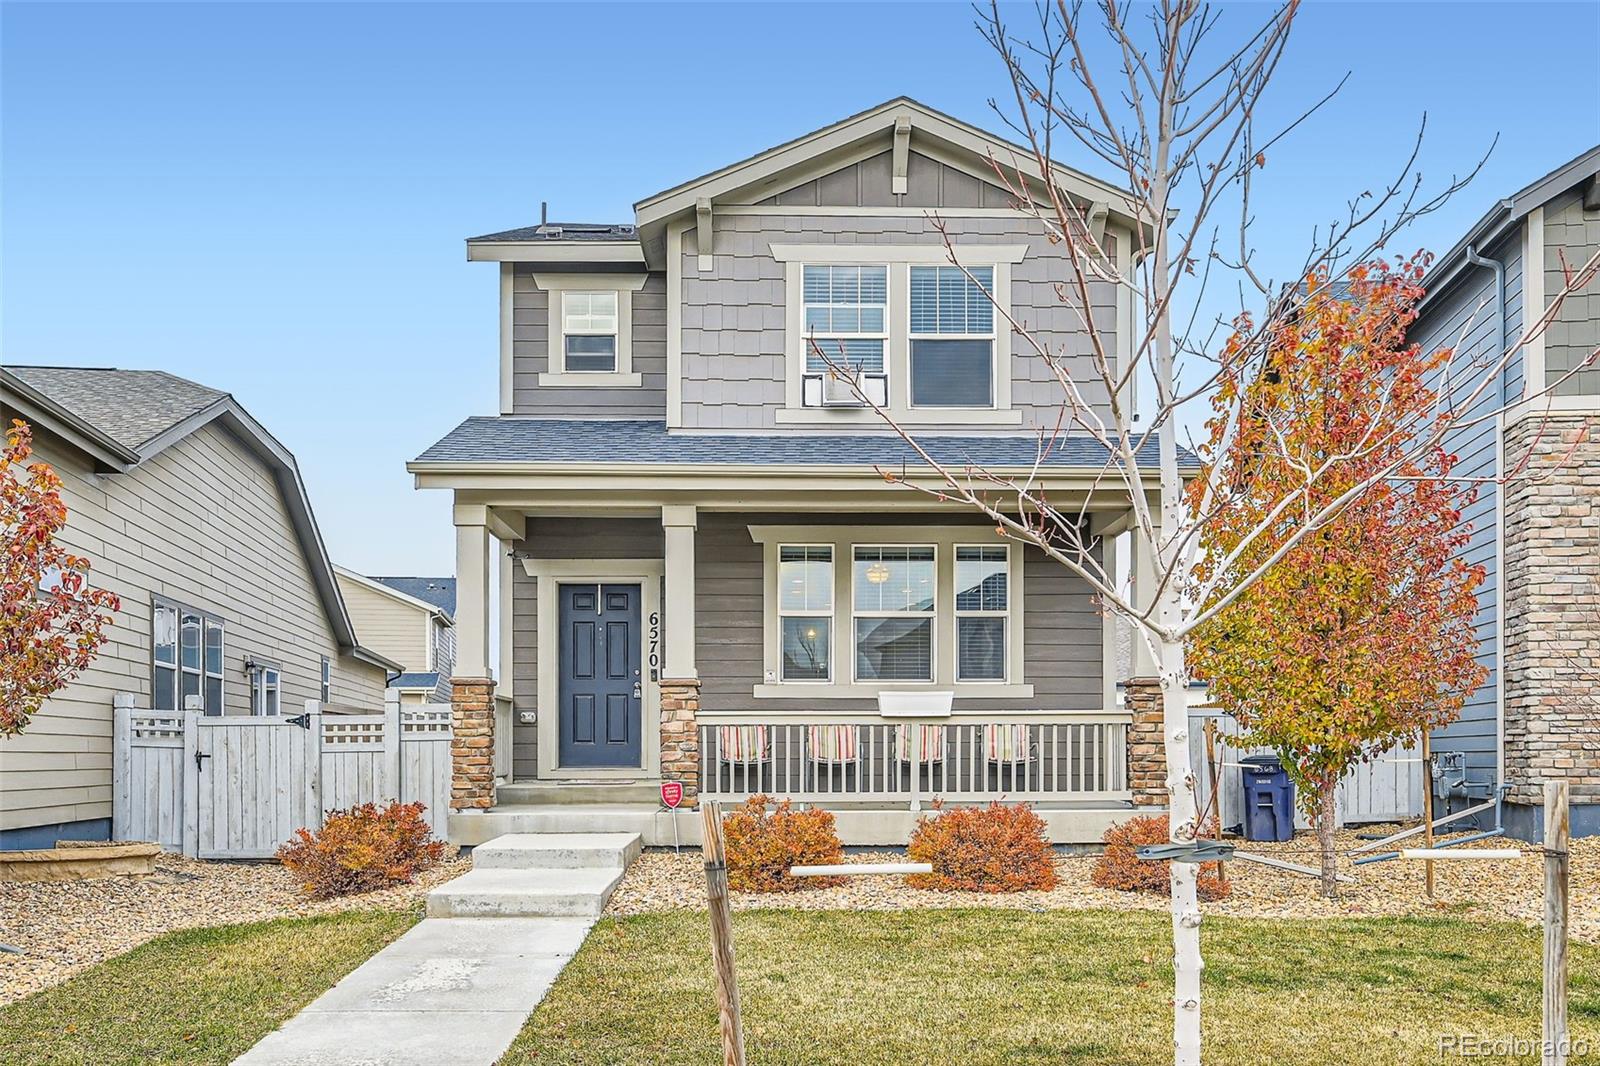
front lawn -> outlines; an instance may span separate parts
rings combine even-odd
[[[412,925],[418,918],[410,911],[355,911],[314,917],[195,929],[163,935],[54,987],[0,1009],[0,1064],[228,1063]]]
[[[734,920],[748,1056],[754,1064],[1068,1063],[1124,1066],[1171,1061],[1169,927],[1166,916],[1149,912],[972,910],[873,912],[768,910],[740,912]],[[1540,935],[1524,926],[1443,919],[1394,918],[1305,921],[1208,917],[1204,928],[1207,1064],[1438,1063],[1440,1034],[1538,1038],[1540,1023]],[[504,1063],[720,1063],[705,914],[680,912],[602,920],[503,1059]],[[1573,944],[1571,1016],[1574,1036],[1600,1049],[1600,948]],[[1536,1056],[1495,1061],[1538,1062]]]

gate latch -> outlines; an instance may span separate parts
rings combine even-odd
[[[197,750],[194,753],[194,761],[196,766],[197,772],[203,770],[203,760],[211,758],[210,754]]]
[[[298,715],[290,716],[284,719],[287,724],[293,725],[305,730],[309,730],[311,726],[309,713],[303,713]]]

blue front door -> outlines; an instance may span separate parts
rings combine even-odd
[[[636,768],[641,766],[642,687],[640,642],[641,590],[638,584],[564,584],[560,586],[559,691],[560,715],[559,758],[561,767],[613,767]]]

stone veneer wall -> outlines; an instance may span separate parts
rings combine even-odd
[[[698,791],[699,753],[697,723],[700,683],[698,679],[663,679],[660,683],[660,758],[662,779],[680,781],[683,786],[683,807],[695,807]]]
[[[452,767],[451,810],[487,809],[493,806],[495,794],[493,762],[494,726],[494,681],[486,679],[456,679],[452,683],[453,729],[450,744]]]
[[[1539,805],[1544,780],[1568,779],[1574,804],[1600,802],[1600,419],[1593,419],[1588,441],[1575,445],[1586,419],[1576,416],[1542,418],[1534,415],[1506,428],[1506,466],[1511,470],[1532,449],[1525,476],[1507,487],[1505,542],[1505,772],[1513,803]]]
[[[1132,801],[1138,807],[1165,807],[1169,800],[1163,735],[1164,717],[1163,695],[1159,678],[1133,678],[1126,682],[1124,688],[1124,704],[1132,716],[1128,737],[1129,787],[1133,794]]]

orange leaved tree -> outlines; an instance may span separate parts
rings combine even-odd
[[[1432,434],[1451,367],[1451,350],[1425,351],[1406,340],[1426,259],[1420,256],[1393,268],[1380,262],[1352,270],[1347,291],[1335,291],[1324,276],[1309,277],[1302,309],[1276,324],[1261,371],[1250,380],[1222,379],[1210,440],[1221,440],[1229,411],[1239,425],[1225,448],[1204,454],[1234,489],[1226,509],[1205,522],[1197,578],[1206,582],[1220,566],[1252,573],[1282,550],[1286,536],[1343,494],[1389,469],[1381,481],[1295,541],[1262,575],[1189,636],[1191,665],[1247,733],[1246,742],[1275,748],[1298,787],[1302,806],[1319,827],[1323,894],[1335,895],[1334,817],[1337,782],[1355,764],[1452,720],[1486,673],[1475,660],[1474,593],[1485,572],[1460,557],[1470,532],[1460,519],[1476,490],[1450,476],[1457,457],[1440,448],[1418,450],[1415,442]]]
[[[88,587],[89,560],[69,553],[56,539],[68,519],[59,477],[47,463],[27,461],[32,453],[30,428],[16,419],[8,431],[0,462],[0,608],[0,737],[20,734],[44,700],[86,668],[108,637],[106,631],[121,603],[113,593]]]

